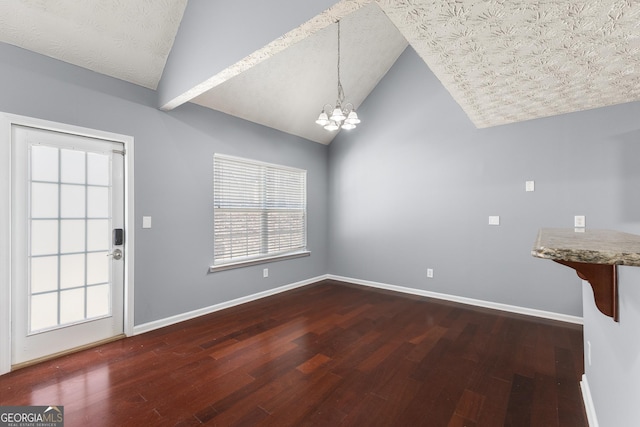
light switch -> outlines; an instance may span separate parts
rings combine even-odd
[[[144,229],[148,229],[152,227],[152,217],[150,216],[143,216],[142,219],[142,228]]]
[[[535,182],[533,181],[526,181],[525,184],[525,191],[527,192],[531,192],[535,191]]]
[[[489,220],[488,224],[491,225],[500,225],[500,217],[498,216],[489,216]]]

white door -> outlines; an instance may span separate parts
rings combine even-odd
[[[124,230],[124,214],[124,163],[122,143],[12,124],[12,165],[11,266],[12,346],[11,363],[15,366],[123,334],[124,268]]]

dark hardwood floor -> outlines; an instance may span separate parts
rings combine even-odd
[[[15,371],[0,378],[0,405],[64,405],[65,426],[152,426],[156,425],[279,426],[587,426],[578,383],[583,370],[582,329],[578,326],[417,297],[326,281]]]

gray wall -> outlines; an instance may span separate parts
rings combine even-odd
[[[351,133],[342,132],[330,146],[330,185],[329,272],[336,275],[578,316],[582,313],[580,280],[572,270],[549,261],[534,258],[529,254],[540,227],[573,227],[573,215],[586,215],[587,227],[640,232],[640,200],[637,196],[640,185],[640,103],[628,104],[480,130],[475,127],[410,46],[358,111],[363,123]],[[500,215],[501,226],[488,226],[488,215]],[[525,180],[535,180],[535,193],[525,193]],[[434,268],[434,279],[426,279],[426,268]]]
[[[528,255],[539,227],[571,227],[574,214],[586,214],[588,227],[640,232],[640,200],[636,197],[640,183],[640,143],[640,104],[634,103],[478,131],[410,47],[358,111],[364,122],[354,132],[343,132],[329,148],[187,103],[170,113],[158,111],[154,92],[0,43],[0,110],[135,136],[136,149],[136,320],[137,325],[327,273],[579,316],[582,311],[579,278],[569,269]],[[211,166],[214,151],[303,168],[309,170],[309,246],[313,256],[270,264],[270,278],[262,279],[262,265],[212,274],[206,272],[212,259]],[[153,229],[139,228],[142,215],[153,216]],[[487,226],[488,215],[501,215],[502,226]],[[524,193],[524,180],[536,180],[536,192]],[[436,270],[434,279],[426,279],[427,267]]]
[[[327,147],[187,103],[170,113],[158,111],[155,92],[4,44],[0,44],[0,111],[129,135],[135,138],[135,202],[136,224],[135,281],[135,325],[141,324],[326,274],[327,202]],[[213,156],[215,152],[239,156],[306,169],[308,173],[308,246],[312,253],[309,257],[209,274],[207,270],[213,259],[212,174]],[[153,216],[153,229],[141,229],[142,215]],[[262,279],[262,267],[269,267],[269,278]]]
[[[590,388],[594,406],[600,427],[637,426],[640,413],[638,402],[640,395],[640,339],[638,339],[638,327],[640,323],[640,267],[619,266],[620,322],[618,323],[600,313],[596,308],[591,288],[588,283],[583,282],[584,322],[585,373]],[[588,359],[588,343],[591,343],[591,365]]]

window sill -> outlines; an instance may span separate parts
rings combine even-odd
[[[286,260],[309,256],[311,255],[311,251],[303,251],[299,252],[262,258],[236,262],[232,263],[218,265],[214,265],[209,267],[209,272],[212,273],[227,270],[251,266],[261,264],[278,261]]]

